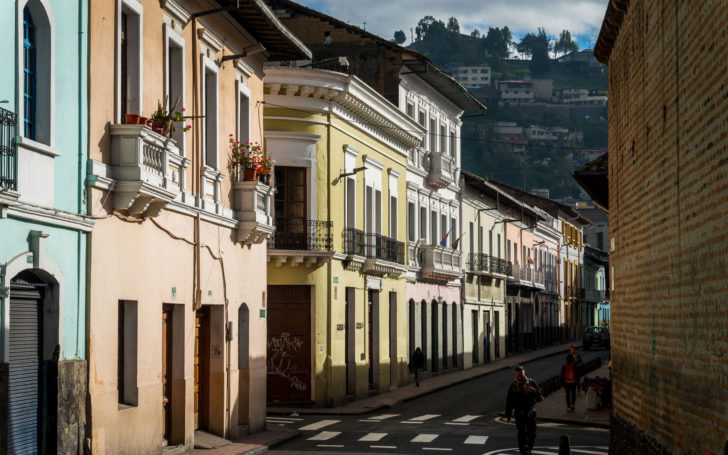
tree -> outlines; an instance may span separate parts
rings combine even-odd
[[[554,45],[554,50],[555,54],[566,54],[571,52],[575,52],[579,50],[578,45],[572,38],[571,33],[567,30],[562,30],[559,36]]]
[[[472,31],[470,36],[476,39],[479,39],[481,36],[479,31],[477,28]]]
[[[537,50],[545,49],[547,53],[551,50],[551,45],[545,31],[542,27],[539,27],[537,34],[530,33],[526,34],[518,44],[517,47],[518,52],[527,56],[532,57]]]
[[[404,32],[405,31],[399,30],[394,33],[394,40],[397,44],[402,45],[406,40],[406,36]]]
[[[460,33],[460,29],[458,21],[455,17],[450,17],[448,20],[446,28],[448,32],[454,34],[459,35]]]
[[[485,38],[485,49],[488,54],[494,57],[500,58],[502,59],[507,57],[508,51],[508,45],[504,38],[504,33],[498,28],[490,28]]]
[[[435,21],[434,17],[429,15],[422,18],[418,23],[415,29],[416,41],[420,41],[424,39],[430,27]]]
[[[532,56],[531,60],[529,64],[529,68],[532,74],[536,76],[541,76],[549,72],[550,68],[550,59],[548,53],[548,45],[544,45],[539,42],[532,51]]]

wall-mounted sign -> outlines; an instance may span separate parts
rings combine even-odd
[[[333,282],[334,284],[338,284],[339,282],[339,278],[335,276],[334,278],[333,276]]]
[[[337,330],[339,331],[343,331],[344,329],[344,324],[337,324]]]
[[[264,309],[260,309],[260,318],[265,318],[266,316],[266,310]]]
[[[361,322],[357,322],[356,325],[356,329],[362,329],[363,327],[363,323]]]

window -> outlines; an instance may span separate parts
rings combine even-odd
[[[474,223],[470,221],[469,226],[469,252],[471,256],[471,258],[474,252],[474,238],[473,240],[474,234]]]
[[[125,121],[125,114],[132,114],[142,115],[142,29],[142,7],[138,1],[128,0],[120,0],[121,8],[119,15],[118,57],[119,85],[117,94],[118,102],[119,121]]]
[[[514,260],[515,264],[517,264],[519,263],[518,258],[519,255],[518,244],[514,242],[514,246],[513,251]]]
[[[382,194],[380,190],[375,190],[375,207],[374,222],[375,220],[374,232],[378,234],[382,234]]]
[[[427,236],[427,208],[425,207],[420,207],[420,224],[419,222],[420,230],[420,238],[424,241],[426,242]]]
[[[118,331],[117,380],[118,402],[127,405],[136,406],[138,402],[137,377],[137,301],[130,301],[120,300],[118,304]]]
[[[247,86],[241,82],[239,82],[238,99],[238,141],[242,142],[250,140],[250,92]]]
[[[432,210],[431,215],[431,240],[430,244],[434,245],[438,244],[440,239],[438,237],[438,228],[437,230],[438,224],[438,216],[436,212]]]
[[[365,201],[366,200],[365,226],[365,231],[368,233],[372,233],[374,228],[373,211],[374,204],[373,197],[374,199],[373,191],[372,187],[366,185]]]
[[[274,173],[276,189],[275,194],[274,205],[276,224],[278,231],[288,234],[302,234],[305,227],[307,201],[306,168],[294,167],[276,166]]]
[[[433,153],[437,152],[437,125],[435,119],[430,119],[429,126],[430,126],[429,130],[430,136],[430,146],[429,150]]]
[[[408,241],[416,241],[415,234],[415,204],[412,202],[408,202],[408,214],[407,223]]]
[[[457,221],[455,218],[451,218],[451,225],[450,229],[451,235],[451,240],[450,242],[451,244],[455,242],[459,236],[459,232],[457,228]]]
[[[478,253],[481,254],[483,253],[483,227],[479,225],[478,230]]]
[[[35,140],[36,136],[35,132],[36,120],[35,122],[36,112],[37,84],[36,61],[36,32],[34,23],[28,6],[26,5],[23,10],[23,43],[24,59],[23,63],[24,85],[23,93],[24,105],[24,137]]]
[[[497,234],[497,257],[501,258],[501,238],[500,234]]]
[[[425,113],[420,108],[418,122],[423,128],[426,126]],[[421,147],[425,148],[426,136],[426,135],[422,138]]]
[[[602,232],[598,232],[596,235],[597,241],[596,241],[598,249],[603,250],[604,238],[604,236]]]
[[[489,231],[489,253],[488,253],[492,258],[493,254],[493,232],[491,231]]]
[[[510,254],[511,248],[511,241],[509,240],[507,240],[507,248],[506,253],[508,262],[509,261],[511,261],[511,252]]]
[[[448,143],[447,136],[447,130],[445,126],[444,125],[440,125],[440,150],[443,154],[447,154],[448,152],[447,147]],[[452,154],[452,152],[449,153]]]
[[[217,71],[213,62],[206,59],[203,72],[203,111],[205,116],[203,120],[203,132],[205,151],[205,165],[218,170],[218,123],[217,118],[218,112]]]
[[[355,222],[356,218],[355,216],[356,210],[356,183],[355,179],[351,178],[347,178],[346,185],[346,228],[355,228],[356,226]]]
[[[414,113],[414,106],[413,104],[408,102],[406,106],[406,113],[409,117],[414,119],[415,118]]]
[[[457,141],[456,134],[454,130],[450,130],[450,155],[454,157],[455,156],[457,155]]]
[[[452,235],[455,233],[449,232],[447,220],[447,216],[445,215],[441,215],[440,220],[440,239],[444,238],[446,234]]]
[[[184,106],[185,102],[184,95],[184,41],[181,35],[173,30],[167,25],[165,25],[165,37],[167,42],[166,81],[167,107],[168,111],[177,110]],[[176,127],[172,134],[172,136],[180,150],[180,153],[184,155],[184,144],[185,136],[182,127]]]
[[[394,239],[397,239],[398,235],[397,234],[397,227],[398,229],[397,222],[397,197],[390,197],[390,225],[389,236]]]

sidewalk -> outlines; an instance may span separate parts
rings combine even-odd
[[[283,428],[277,425],[268,425],[266,431],[261,432],[246,436],[237,442],[213,449],[196,449],[186,452],[187,454],[210,455],[254,455],[266,452],[272,446],[292,438],[298,435],[300,431]]]
[[[566,405],[565,390],[561,388],[536,405],[536,410],[539,420],[571,424],[585,425],[604,428],[609,428],[609,424],[610,410],[601,408],[594,410],[587,410],[585,403],[585,392],[577,391],[575,406],[575,410],[571,412],[566,412]],[[593,378],[597,376],[602,377],[609,377],[607,363],[592,372],[586,376]]]
[[[324,408],[277,406],[268,406],[268,414],[282,414],[289,415],[294,412],[307,415],[359,415],[391,407],[396,405],[458,384],[482,376],[498,371],[511,368],[514,366],[562,352],[567,352],[569,348],[575,342],[571,342],[531,352],[513,355],[473,368],[444,374],[421,380],[419,388],[413,383],[398,388],[392,391],[355,401],[342,406]]]

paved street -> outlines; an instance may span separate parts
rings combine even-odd
[[[512,378],[512,372],[505,369],[405,403],[383,411],[361,416],[291,416],[269,415],[268,425],[276,424],[301,431],[299,436],[270,450],[280,454],[309,453],[425,453],[448,452],[460,454],[516,454],[515,428],[498,415],[503,411],[506,390]],[[564,434],[570,437],[573,453],[598,454],[607,453],[609,430],[541,421],[535,453],[546,454],[557,453],[559,437]],[[539,381],[558,374],[564,355],[558,354],[525,364],[527,375]],[[607,351],[582,353],[585,362],[600,356],[606,361]]]

